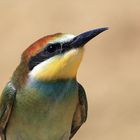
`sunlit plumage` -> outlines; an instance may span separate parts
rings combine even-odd
[[[6,86],[1,96],[0,101],[0,133],[2,140],[67,140],[71,139],[87,118],[87,101],[84,89],[77,81],[76,77],[78,69],[82,59],[84,51],[84,45],[91,39],[107,29],[108,28],[100,28],[98,29],[92,30],[81,34],[77,36],[66,34],[59,33],[52,35],[47,36],[40,39],[34,43],[23,52],[19,66],[16,69],[11,79]]]

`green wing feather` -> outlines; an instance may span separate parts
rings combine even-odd
[[[86,121],[87,117],[87,113],[88,107],[86,95],[85,91],[81,84],[78,83],[78,89],[79,101],[77,105],[76,110],[73,117],[72,125],[71,130],[71,134],[70,139],[72,138],[84,122]]]
[[[1,95],[0,100],[0,132],[1,140],[5,140],[5,129],[9,119],[12,109],[12,108],[14,101],[16,93],[16,90],[10,81],[6,86]]]

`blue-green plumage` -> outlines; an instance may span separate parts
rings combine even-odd
[[[65,137],[67,140],[70,136],[71,125],[75,109],[76,109],[76,105],[78,104],[78,83],[74,80],[61,80],[49,82],[42,82],[33,80],[33,82],[29,83],[26,87],[26,88],[19,91],[16,97],[16,101],[14,105],[14,107],[9,124],[7,128],[7,139],[10,140],[33,140],[39,140],[37,139],[46,140],[60,140],[57,138]]]

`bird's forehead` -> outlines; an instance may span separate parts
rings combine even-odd
[[[62,43],[67,42],[73,39],[75,36],[71,34],[60,33],[56,33],[58,34],[49,35],[42,38],[38,40],[30,46],[25,50],[22,56],[27,60],[31,58],[30,57],[34,56],[45,48],[50,43],[58,43],[56,42]]]
[[[75,36],[71,34],[62,34],[60,35],[55,37],[47,43],[58,43],[56,42],[63,43],[68,42],[74,38]]]

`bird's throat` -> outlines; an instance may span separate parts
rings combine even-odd
[[[55,80],[62,79],[72,79],[76,77],[77,71],[79,66],[82,59],[83,53],[83,48],[79,48],[77,49],[73,49],[66,53],[61,55],[56,56],[50,59],[43,62],[38,65],[29,73],[29,77],[31,78],[35,78],[36,80],[45,81]]]

